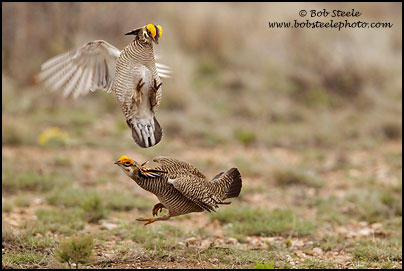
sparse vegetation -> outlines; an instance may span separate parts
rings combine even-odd
[[[294,169],[278,169],[273,172],[273,177],[278,185],[282,186],[297,185],[301,185],[313,187],[321,187],[323,184],[321,180],[320,180],[313,174],[308,173]]]
[[[304,220],[295,215],[291,210],[274,210],[270,212],[260,209],[256,209],[249,207],[242,207],[235,209],[225,209],[218,213],[211,216],[212,219],[217,219],[223,223],[232,223],[228,228],[234,236],[242,241],[247,236],[272,236],[276,235],[287,236],[304,236],[313,233],[315,228],[313,223]]]
[[[274,262],[272,261],[268,263],[266,262],[263,263],[255,262],[255,268],[258,269],[274,269]]]
[[[71,237],[67,238],[60,243],[58,248],[55,252],[56,257],[60,263],[67,263],[67,264],[71,270],[73,263],[78,270],[79,264],[85,264],[89,263],[92,253],[94,246],[94,240],[91,235],[87,235],[83,236],[76,235]]]
[[[66,187],[70,181],[64,176],[56,174],[43,175],[35,171],[27,171],[17,172],[12,169],[6,168],[2,173],[2,188],[7,191],[11,192],[26,191],[34,191],[43,192],[48,191],[54,188]]]
[[[83,210],[78,208],[70,208],[68,209],[38,209],[36,212],[36,216],[38,219],[38,221],[34,222],[33,230],[38,233],[44,234],[48,232],[48,231],[69,234],[75,232],[75,231],[83,229],[86,221],[85,218],[85,214]]]
[[[402,269],[402,3],[312,3],[309,9],[359,10],[365,21],[392,21],[391,29],[345,29],[341,31],[268,28],[267,21],[283,21],[305,7],[300,4],[244,3],[197,3],[190,5],[171,3],[27,3],[2,3],[3,26],[2,117],[2,267],[15,269],[56,268],[262,268],[270,269],[385,268]],[[162,142],[152,148],[144,149],[136,147],[114,94],[98,91],[76,99],[63,97],[63,92],[51,92],[37,81],[36,75],[45,60],[95,39],[104,39],[121,50],[131,39],[122,33],[146,23],[160,23],[165,31],[155,50],[160,62],[174,68],[173,78],[163,80],[163,95],[157,116],[164,131]],[[152,216],[151,209],[158,199],[142,190],[112,163],[123,154],[141,163],[161,154],[192,162],[210,178],[231,167],[238,167],[244,183],[241,194],[228,205],[221,205],[216,213],[193,213],[145,226],[135,218]]]

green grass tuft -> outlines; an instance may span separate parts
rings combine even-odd
[[[74,236],[67,238],[60,243],[58,248],[55,252],[56,258],[60,263],[67,263],[70,269],[72,268],[72,264],[75,264],[76,269],[78,269],[80,263],[84,265],[89,263],[92,253],[95,244],[94,239],[91,235],[74,235]]]
[[[258,269],[274,269],[275,264],[274,261],[268,262],[270,263],[264,262],[265,263],[260,263],[256,261],[255,262],[255,268]]]
[[[326,269],[333,268],[333,265],[331,261],[321,259],[309,258],[310,259],[306,259],[299,264],[299,268],[306,269]]]
[[[324,185],[322,181],[317,178],[317,177],[303,171],[295,169],[277,169],[272,173],[273,177],[278,185],[283,186],[295,185],[299,185],[318,188],[322,187]]]
[[[83,210],[78,208],[69,208],[67,209],[38,209],[35,213],[38,219],[33,227],[33,231],[43,234],[47,233],[49,231],[53,232],[57,232],[67,234],[71,233],[75,231],[83,229],[85,224],[85,215]]]
[[[373,262],[377,263],[384,262],[398,262],[402,261],[402,242],[395,240],[389,241],[391,240],[374,240],[376,241],[368,240],[361,240],[357,242],[355,247],[351,250],[353,255],[356,260],[367,262]]]
[[[12,192],[16,192],[21,190],[26,191],[44,192],[49,191],[55,188],[60,188],[68,186],[71,181],[64,176],[56,173],[45,175],[39,174],[38,172],[32,171],[16,172],[7,167],[2,173],[2,188],[7,191]]]
[[[256,141],[256,137],[254,133],[249,130],[237,129],[235,129],[234,134],[236,138],[240,143],[245,144],[247,145],[252,143]]]
[[[4,213],[8,213],[12,211],[13,207],[13,206],[10,202],[9,200],[2,200],[2,212]]]
[[[296,236],[302,236],[312,234],[315,228],[312,222],[303,220],[297,216],[290,210],[276,210],[269,212],[262,209],[256,209],[248,207],[243,207],[236,209],[227,209],[212,215],[211,220],[217,219],[224,224],[229,224],[228,228],[231,234],[241,240],[246,236],[274,236],[276,235],[287,236],[291,235]]]
[[[20,252],[16,252],[6,251],[6,252],[2,254],[2,265],[9,266],[12,268],[16,268],[20,265],[27,265],[25,264],[37,265],[42,262],[44,261],[44,260],[47,256],[44,254],[26,250],[27,251]]]

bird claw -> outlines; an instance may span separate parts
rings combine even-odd
[[[157,90],[161,87],[162,83],[160,82],[157,86],[157,82],[155,78],[154,80],[153,84],[154,82],[153,87],[154,91],[157,92]]]
[[[158,216],[158,213],[162,211],[163,208],[165,208],[163,204],[159,203],[158,203],[154,205],[152,211],[152,215],[154,216]]]
[[[147,222],[143,225],[145,226],[152,223],[156,221],[154,218],[139,218],[135,220],[140,221],[145,221]]]
[[[141,78],[138,83],[136,87],[136,89],[139,93],[142,87],[143,87],[145,83],[144,83],[142,78]]]
[[[160,87],[161,87],[162,83],[157,84],[157,83],[156,79],[153,79],[153,84],[152,89],[153,91],[150,97],[150,102],[152,107],[154,107],[157,103],[157,92]]]

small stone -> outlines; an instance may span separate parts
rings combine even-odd
[[[189,237],[191,238],[188,238],[185,240],[185,244],[188,246],[193,246],[197,245],[198,241],[199,241],[198,239],[194,237]]]
[[[323,255],[323,250],[320,248],[319,247],[315,247],[314,249],[313,247],[313,253],[316,255]]]
[[[207,248],[211,245],[212,242],[209,240],[205,239],[204,241],[203,239],[200,245],[200,248],[203,250]]]
[[[230,237],[226,239],[225,242],[227,244],[237,244],[238,242],[236,238],[235,238]]]
[[[371,234],[372,232],[372,230],[368,228],[364,228],[364,229],[359,230],[359,234],[363,236],[367,236]]]
[[[365,221],[361,221],[360,223],[359,221],[359,225],[363,227],[369,226],[367,225],[369,224]]]
[[[372,225],[371,223],[371,228],[375,230],[382,230],[383,228],[382,224],[380,223],[373,223]]]
[[[306,254],[299,250],[295,251],[295,254],[300,258],[305,258],[308,256]]]
[[[297,247],[302,247],[304,246],[304,242],[301,240],[292,240],[292,246]]]
[[[101,229],[112,230],[118,227],[118,225],[111,223],[106,222],[102,222],[100,229],[101,227]]]

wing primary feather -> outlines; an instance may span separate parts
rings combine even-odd
[[[77,82],[80,78],[80,74],[78,70],[74,70],[74,73],[67,84],[65,88],[63,93],[64,97],[68,97],[73,90]]]
[[[62,58],[66,58],[70,56],[72,53],[72,51],[68,51],[68,52],[61,54],[50,59],[45,62],[41,65],[41,70],[44,70],[49,68],[50,67],[55,65],[55,63],[59,62]]]
[[[67,83],[69,79],[70,79],[72,75],[75,71],[75,70],[71,63],[69,63],[66,68],[66,72],[67,71],[59,81],[54,84],[53,89],[54,90],[56,90],[60,88]]]
[[[68,73],[69,65],[72,63],[68,61],[64,61],[66,62],[63,62],[64,67],[61,68],[48,78],[47,81],[50,85],[54,86],[57,85],[58,81],[59,83],[63,77],[64,74]]]
[[[42,70],[39,75],[39,79],[41,80],[45,80],[48,78],[52,78],[53,75],[58,72],[62,67],[63,70],[63,68],[69,60],[70,59],[66,59],[60,62],[55,64],[55,65]]]

